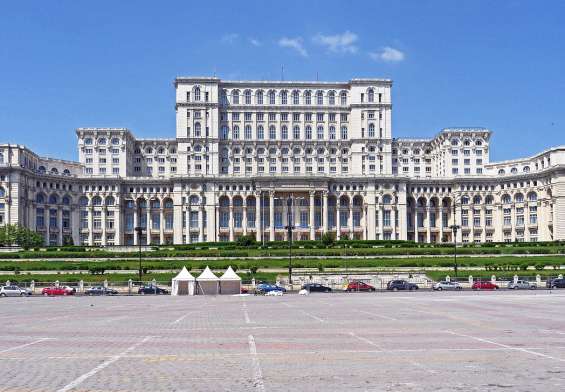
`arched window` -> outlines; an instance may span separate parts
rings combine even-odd
[[[385,194],[382,199],[382,203],[387,205],[390,204],[391,204],[392,198],[390,195],[386,194]]]
[[[273,156],[276,155],[277,151],[278,150],[274,147],[273,147],[269,149],[269,154]]]
[[[100,206],[102,205],[102,201],[101,197],[97,196],[96,196],[92,198],[92,205],[95,206]]]
[[[105,205],[108,206],[113,206],[115,204],[115,200],[113,196],[109,196],[107,197],[106,197],[105,201]]]
[[[262,125],[259,125],[257,128],[257,139],[259,140],[263,140],[264,138],[264,129]]]
[[[515,196],[515,202],[518,203],[523,203],[524,201],[524,197],[522,193],[517,193]]]
[[[470,146],[471,142],[469,139],[465,139],[463,144],[465,145],[463,146]]]
[[[451,140],[451,145],[453,146],[457,146],[459,143],[458,139],[454,139],[456,138],[452,139]]]
[[[317,139],[319,140],[323,140],[324,138],[324,127],[320,125],[320,126],[317,127]]]
[[[89,202],[88,203],[88,198],[84,196],[80,197],[79,201],[79,205],[83,207],[88,206]]]
[[[200,197],[196,195],[191,195],[189,198],[189,204],[192,205],[200,205]]]
[[[3,187],[0,187],[0,198],[4,198],[5,197],[6,193]]]
[[[293,150],[293,154],[295,155],[299,155],[301,153],[301,149],[299,147],[295,147]]]
[[[275,140],[276,138],[276,129],[274,125],[271,125],[269,128],[269,139],[271,140]]]
[[[118,145],[120,143],[120,139],[118,138],[112,138],[111,143],[114,145]]]
[[[246,90],[244,93],[245,104],[247,104],[247,105],[251,104],[251,90]]]
[[[342,91],[340,95],[340,104],[343,106],[347,105],[347,93],[346,91]]]
[[[514,168],[511,168],[511,172],[512,174],[516,174],[518,171],[516,167],[512,167]]]
[[[464,205],[468,205],[470,200],[468,196],[463,196],[461,199],[461,204]]]
[[[201,125],[198,121],[194,126],[194,137],[201,137]]]
[[[58,199],[57,195],[53,194],[49,196],[49,204],[56,204],[58,203]]]
[[[330,91],[328,95],[328,104],[331,105],[335,105],[335,93],[334,91]]]
[[[323,105],[323,92],[321,91],[317,91],[316,96],[317,105]]]
[[[491,195],[487,195],[485,198],[485,204],[490,205],[494,204],[493,203],[493,196]]]
[[[247,141],[248,140],[252,139],[252,129],[250,125],[247,125],[245,126],[244,137]]]
[[[283,125],[281,129],[281,139],[283,140],[287,140],[288,138],[288,130],[287,126]]]
[[[93,141],[93,139],[91,138],[86,138],[84,141],[85,144],[88,145],[92,145]]]
[[[503,175],[505,174],[505,170],[503,169],[499,169],[498,171],[498,175]]]
[[[275,105],[276,101],[276,96],[275,91],[271,90],[270,92],[269,90],[269,104],[271,105]]]
[[[45,202],[45,196],[41,193],[36,196],[36,203],[40,204],[44,204]]]
[[[64,196],[62,199],[62,204],[67,206],[70,205],[71,201],[71,198],[68,196]]]
[[[510,195],[506,194],[504,194],[501,199],[503,204],[509,204],[511,203],[511,199]]]
[[[58,174],[58,170],[57,168],[53,168],[50,170],[51,174]]]
[[[103,137],[98,139],[98,144],[101,145],[105,145],[107,141],[106,138]]]
[[[146,153],[148,154],[152,154],[153,150],[151,147],[147,147],[145,150]]]
[[[237,90],[233,90],[232,93],[232,103],[237,105],[238,103],[239,105],[239,91]]]
[[[374,91],[373,89],[369,89],[367,94],[368,96],[368,102],[374,102]]]
[[[341,128],[341,139],[344,140],[348,139],[348,131],[347,127],[343,126]]]
[[[200,101],[201,97],[201,91],[199,87],[195,87],[194,90],[194,100],[196,101]]]
[[[165,199],[164,203],[162,204],[164,204],[164,208],[168,209],[172,209],[174,206],[173,201],[170,199]]]
[[[263,91],[260,90],[256,92],[256,103],[260,105],[264,104],[263,103]]]
[[[536,202],[537,200],[537,193],[532,191],[533,192],[529,192],[527,196],[528,200],[528,201],[532,202]]]
[[[307,90],[304,94],[304,100],[306,105],[311,105],[311,91]]]
[[[293,105],[299,105],[299,91],[295,90],[292,93],[292,101]]]
[[[221,139],[228,139],[229,134],[229,130],[227,126],[225,124],[221,129],[221,136],[220,134]]]
[[[368,133],[368,137],[370,138],[374,138],[375,136],[375,126],[372,122],[370,125],[369,123]]]
[[[307,125],[305,129],[305,139],[307,140],[311,140],[312,138],[312,130],[311,126]]]
[[[475,142],[475,145],[478,146],[482,146],[482,141],[481,139],[477,139]]]
[[[336,138],[336,130],[334,126],[330,126],[329,129],[329,139],[331,140],[335,140]]]
[[[288,91],[285,90],[281,91],[280,96],[281,103],[282,105],[286,105],[288,103],[287,100],[287,92]]]
[[[523,168],[523,172],[526,173],[530,172],[530,167],[528,166],[524,166]]]
[[[478,205],[479,203],[480,205],[482,200],[481,196],[477,195],[473,197],[473,204]]]
[[[293,129],[293,139],[298,140],[300,139],[300,127],[298,126],[294,126]]]
[[[238,140],[240,138],[239,127],[238,125],[234,125],[233,127],[232,134],[232,139],[234,140]]]

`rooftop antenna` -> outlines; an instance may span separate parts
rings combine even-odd
[[[215,79],[217,71],[217,67],[215,65],[214,67],[213,76]]]
[[[284,81],[284,65],[281,65],[281,81]]]
[[[317,70],[316,73],[316,81],[319,81],[319,75]]]

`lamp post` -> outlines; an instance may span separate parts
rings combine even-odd
[[[292,284],[292,241],[293,231],[294,227],[292,223],[292,207],[293,201],[290,195],[287,200],[287,227],[286,225],[288,239],[289,259],[288,271],[289,275],[289,284]]]
[[[141,284],[142,278],[142,265],[141,248],[141,237],[143,230],[144,229],[140,226],[136,226],[138,227],[135,227],[135,232],[136,232],[138,236],[139,254],[139,281]]]
[[[456,210],[455,201],[453,204],[453,215],[454,219],[453,220],[454,224],[450,226],[451,229],[453,234],[454,254],[454,274],[456,278],[457,276],[458,271],[457,258],[457,232],[459,228],[460,230],[460,226],[455,223],[455,216]]]

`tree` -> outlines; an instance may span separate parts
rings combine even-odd
[[[328,233],[324,233],[322,236],[321,240],[323,244],[327,247],[330,247],[334,245],[335,241],[335,240],[332,234]]]
[[[256,240],[255,240],[254,236],[250,235],[242,235],[244,236],[240,236],[237,240],[237,244],[238,246],[247,247],[254,245],[255,245]]]
[[[6,225],[0,228],[0,246],[10,246],[17,245],[25,249],[29,249],[31,248],[38,247],[44,244],[44,238],[39,234],[29,229],[22,226],[16,225]]]

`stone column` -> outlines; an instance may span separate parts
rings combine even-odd
[[[376,217],[377,223],[377,235],[379,239],[380,240],[384,239],[384,228],[383,230],[384,224],[384,207],[381,203],[377,208],[378,213]]]
[[[191,243],[191,239],[190,230],[191,229],[190,224],[190,219],[191,207],[189,204],[186,209],[185,216],[185,240],[186,244],[190,244]]]
[[[354,235],[354,231],[353,212],[353,198],[350,198],[349,207],[348,221],[349,225],[349,239],[353,239]]]
[[[414,240],[417,244],[419,241],[418,220],[418,208],[416,205],[414,208],[413,218],[414,234]]]
[[[393,206],[391,210],[391,219],[392,233],[391,237],[392,239],[396,239],[397,235],[396,218],[397,211],[395,206]]]
[[[441,243],[442,243],[444,234],[443,219],[443,206],[440,204],[440,206],[438,210],[439,216],[439,238],[438,242]],[[436,222],[438,221],[436,216]],[[442,203],[441,201],[439,202]]]
[[[323,204],[323,210],[321,216],[323,231],[324,234],[328,232],[328,191],[326,190],[322,192]]]
[[[116,199],[116,204],[114,208],[114,245],[121,245],[123,241],[122,242],[123,233],[122,218],[123,210],[120,196],[118,197]]]
[[[407,225],[406,221],[407,217],[406,204],[402,203],[403,204],[398,204],[398,218],[399,224],[398,231],[399,237],[398,239],[402,240],[406,240],[407,238]]]
[[[164,219],[164,209],[161,201],[159,214],[160,212],[159,221],[160,219],[159,225],[160,245],[164,245],[165,241],[164,224],[165,217]]]
[[[427,205],[426,210],[426,235],[427,237],[425,242],[430,243],[431,243],[431,207]]]
[[[260,192],[255,194],[256,198],[256,212],[255,219],[256,237],[256,241],[259,242],[262,240],[262,234],[264,229],[262,223],[262,214],[261,203],[262,199],[261,197],[262,193]]]
[[[230,200],[229,211],[229,241],[234,241],[234,223],[233,210],[233,206],[232,202],[233,200],[234,199]]]
[[[175,198],[175,203],[173,209],[173,244],[182,244],[183,223],[182,216],[182,205],[177,202],[178,198]]]
[[[203,206],[200,206],[198,212],[199,233],[199,242],[204,242],[204,227],[203,210]]]
[[[341,224],[340,203],[339,198],[337,198],[336,207],[336,240],[340,240],[341,236]]]
[[[93,235],[93,208],[91,204],[88,208],[89,215],[88,216],[88,228],[89,232],[88,237],[88,243],[90,247],[94,244]],[[48,210],[47,208],[47,213],[46,218],[47,216],[47,223],[46,221],[48,239],[49,241],[49,215]]]
[[[133,243],[135,246],[139,245],[139,238],[138,233],[135,229],[139,226],[139,216],[138,203],[136,199],[134,202],[133,227],[133,230],[134,228],[133,235]]]
[[[62,213],[62,208],[59,206],[57,209],[58,238],[58,245],[61,246],[63,245],[63,232]]]
[[[462,243],[462,233],[463,229],[461,223],[462,223],[462,219],[461,208],[457,208],[456,206],[456,219],[454,223],[455,224],[461,227],[459,229],[457,232],[457,236],[456,240],[458,243]]]
[[[275,240],[275,236],[274,215],[274,191],[270,191],[269,193],[269,197],[270,205],[269,204],[270,212],[269,210],[270,218],[269,223],[270,241],[274,241]]]
[[[486,227],[487,229],[486,223],[486,219],[485,206],[483,205],[480,210],[480,218],[482,230],[481,237],[481,242],[484,243],[486,242]]]
[[[309,208],[309,214],[310,234],[310,240],[315,240],[315,191],[310,191]]]
[[[103,204],[101,213],[102,237],[101,244],[106,247],[106,235],[107,209],[107,205]],[[104,199],[102,203],[105,203]]]
[[[150,200],[147,200],[146,209],[146,224],[147,228],[146,233],[147,231],[146,238],[146,244],[149,245],[151,244],[151,232],[152,228],[151,215]]]
[[[247,221],[247,211],[246,200],[244,200],[244,204],[242,210],[242,214],[243,214],[242,218],[243,234],[243,235],[247,235],[248,224]]]
[[[363,240],[367,240],[368,231],[367,224],[367,208],[368,208],[366,204],[363,204],[362,209],[361,222],[361,226],[363,230],[362,238]]]

